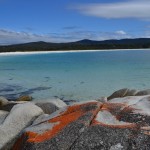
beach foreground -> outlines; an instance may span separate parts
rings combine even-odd
[[[98,99],[84,102],[79,102],[73,103],[68,105],[59,99],[52,100],[48,101],[37,102],[19,101],[9,101],[1,96],[0,101],[0,149],[4,149],[7,150],[11,149],[16,150],[49,150],[66,150],[70,149],[73,150],[77,150],[81,149],[83,150],[92,149],[97,150],[101,149],[106,150],[122,150],[137,149],[144,150],[149,149],[150,145],[150,90],[139,91],[126,89],[122,89],[115,92],[110,96],[106,97],[102,97]],[[21,100],[25,100],[24,96]]]

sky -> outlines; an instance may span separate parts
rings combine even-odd
[[[5,45],[23,43],[39,41],[52,42],[69,42],[76,41],[84,39],[99,40],[117,39],[132,38],[150,38],[150,0],[0,0],[0,45]]]

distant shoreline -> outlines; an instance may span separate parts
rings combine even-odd
[[[43,54],[58,53],[69,53],[84,52],[98,52],[102,51],[103,52],[118,51],[134,51],[141,50],[139,51],[144,50],[150,50],[150,48],[146,48],[148,49],[115,49],[101,50],[69,50],[55,51],[36,51],[28,52],[29,51],[20,52],[22,51],[18,52],[0,52],[0,56],[4,56],[17,55],[24,55],[39,54]]]

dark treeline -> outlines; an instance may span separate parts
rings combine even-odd
[[[10,45],[4,46],[0,46],[0,52],[9,52],[26,51],[49,51],[66,50],[84,50],[101,49],[137,49],[146,48],[150,48],[150,39],[148,38],[140,38],[138,39],[131,39],[113,40],[97,41],[87,40],[83,40],[75,42],[65,43],[54,43],[38,42],[34,42],[22,44]]]

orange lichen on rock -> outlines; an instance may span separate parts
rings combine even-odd
[[[144,131],[143,133],[147,135],[150,135],[150,131]]]
[[[100,109],[103,110],[109,110],[107,111],[112,112],[120,110],[125,107],[128,106],[122,103],[104,103],[102,108]]]
[[[68,107],[68,109],[61,115],[57,117],[51,119],[46,122],[53,123],[57,123],[53,128],[41,134],[36,133],[29,131],[31,132],[27,132],[28,136],[28,140],[26,141],[31,142],[42,142],[46,140],[50,139],[56,135],[58,133],[65,127],[72,122],[76,121],[79,117],[83,116],[87,111],[86,111],[82,108],[85,106],[87,106],[91,104],[98,104],[94,102],[95,103],[88,103],[80,105],[76,105]]]
[[[12,150],[18,150],[18,148],[20,148],[24,139],[26,133],[24,133],[17,141],[13,146]]]
[[[132,114],[135,109],[136,111],[136,109],[129,106],[127,107],[125,107],[116,117],[119,121],[123,116],[124,115]]]
[[[63,111],[62,115],[66,115],[73,112],[81,110],[82,109],[82,111],[85,111],[81,108],[87,107],[85,106],[92,105],[96,105],[99,103],[97,102],[90,102],[88,103],[82,104],[78,104],[68,107],[68,108],[64,113]]]
[[[113,125],[105,124],[96,120],[97,119],[93,119],[92,123],[93,127],[94,125],[98,125],[111,128],[115,128],[126,129],[126,128],[133,129],[137,129],[137,125],[133,123],[127,123],[123,125]]]
[[[150,126],[145,126],[147,127],[141,127],[141,131],[142,130],[144,134],[149,135],[150,135]]]
[[[113,116],[117,121],[118,123],[115,124],[111,123],[113,124],[109,123],[105,123],[97,120],[97,116],[95,116],[95,117],[92,121],[91,125],[97,125],[113,128],[137,128],[137,124],[133,123],[124,122],[124,123],[119,121],[120,117],[120,114],[122,114],[122,109],[124,110],[125,107],[126,109],[126,104],[116,103],[104,103],[101,107],[99,111],[99,112],[103,111],[101,112],[105,111],[111,114],[113,119]],[[129,111],[128,109],[128,111],[127,114]],[[98,113],[97,114],[98,116]]]

